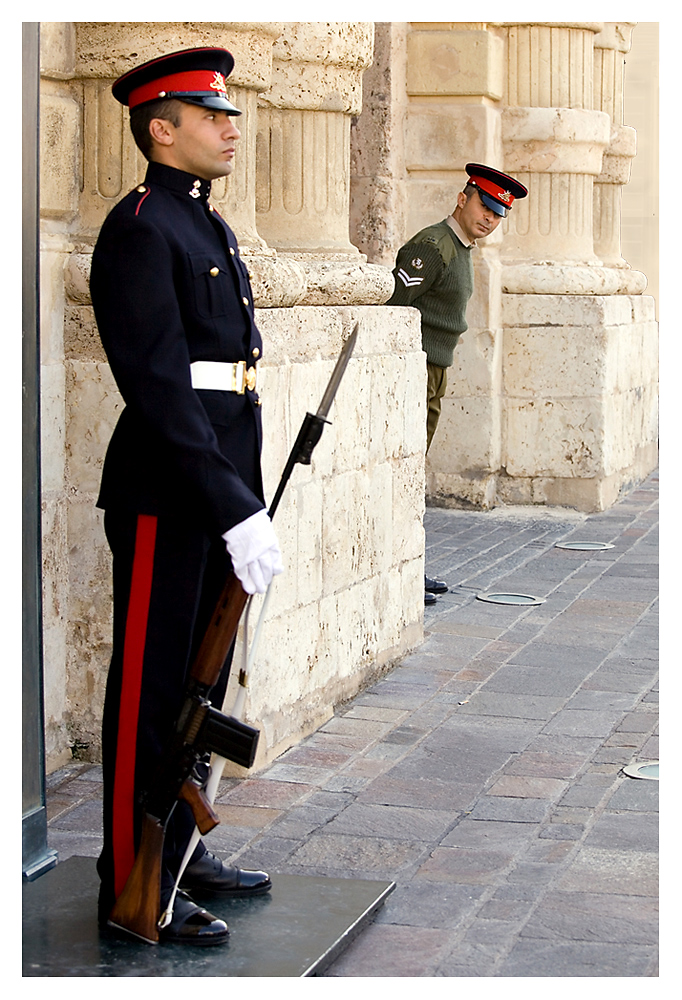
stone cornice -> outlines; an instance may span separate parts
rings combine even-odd
[[[329,24],[319,22],[319,31],[316,24],[287,23],[273,48],[273,70],[270,90],[262,98],[262,103],[271,107],[313,111],[339,112],[358,115],[362,109],[362,73],[371,64],[373,49],[373,22],[340,22]]]
[[[627,267],[620,268],[565,262],[566,263],[518,264],[504,265],[502,272],[502,292],[514,294],[575,295],[639,295],[645,290],[647,282],[645,274]]]
[[[508,171],[557,172],[600,174],[604,149],[608,147],[611,136],[611,123],[608,115],[602,112],[579,109],[532,107],[509,107],[502,112],[502,136],[505,152],[505,167]]]
[[[622,52],[629,52],[631,47],[632,31],[637,22],[606,22],[601,32],[595,36],[594,43],[595,48],[601,48],[612,49]]]
[[[235,67],[228,84],[262,91],[269,87],[272,45],[283,29],[283,22],[157,22],[136,25],[135,33],[131,34],[131,22],[76,22],[77,40],[76,77],[114,79],[145,61],[156,57],[161,53],[197,46],[209,45],[226,47],[235,56]]]
[[[503,22],[487,22],[487,23],[509,28],[519,26],[542,27],[546,27],[562,29],[575,29],[591,31],[596,34],[602,31],[607,22],[515,22]]]

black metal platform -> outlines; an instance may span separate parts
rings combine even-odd
[[[98,881],[94,859],[73,856],[36,880],[23,885],[23,977],[180,977],[312,977],[324,971],[365,927],[396,885],[391,882],[274,874],[271,893],[249,900],[212,900],[206,907],[229,924],[230,938],[227,944],[208,948],[164,944],[157,946],[101,936],[97,926]]]

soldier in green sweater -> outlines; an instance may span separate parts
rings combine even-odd
[[[470,252],[476,245],[476,240],[489,236],[507,214],[514,200],[527,196],[527,189],[512,177],[481,164],[469,163],[465,168],[469,179],[463,191],[458,194],[456,207],[446,219],[417,233],[399,250],[394,271],[395,290],[387,305],[415,306],[421,313],[422,344],[427,363],[427,454],[440,417],[441,403],[447,384],[447,369],[452,365],[454,350],[462,334],[467,330],[466,309],[473,290],[474,271]],[[435,594],[447,592],[447,583],[425,577],[425,604],[435,603]]]

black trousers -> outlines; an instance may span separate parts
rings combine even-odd
[[[103,777],[103,848],[97,866],[101,881],[100,912],[110,909],[124,886],[133,863],[140,838],[145,793],[152,785],[170,742],[182,704],[187,679],[195,655],[231,568],[223,539],[209,537],[202,528],[175,517],[153,516],[106,510],[105,531],[113,556],[114,621],[112,658],[107,681],[102,730]],[[188,805],[178,801],[165,832],[162,896],[170,891],[195,825]],[[230,650],[219,682],[212,690],[211,703],[221,709],[234,649]],[[198,858],[205,849],[201,842],[192,859]]]

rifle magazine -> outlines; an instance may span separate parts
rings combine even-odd
[[[210,708],[206,718],[203,741],[208,750],[245,768],[251,768],[255,760],[259,736],[259,730],[233,717],[225,715],[214,708]]]

